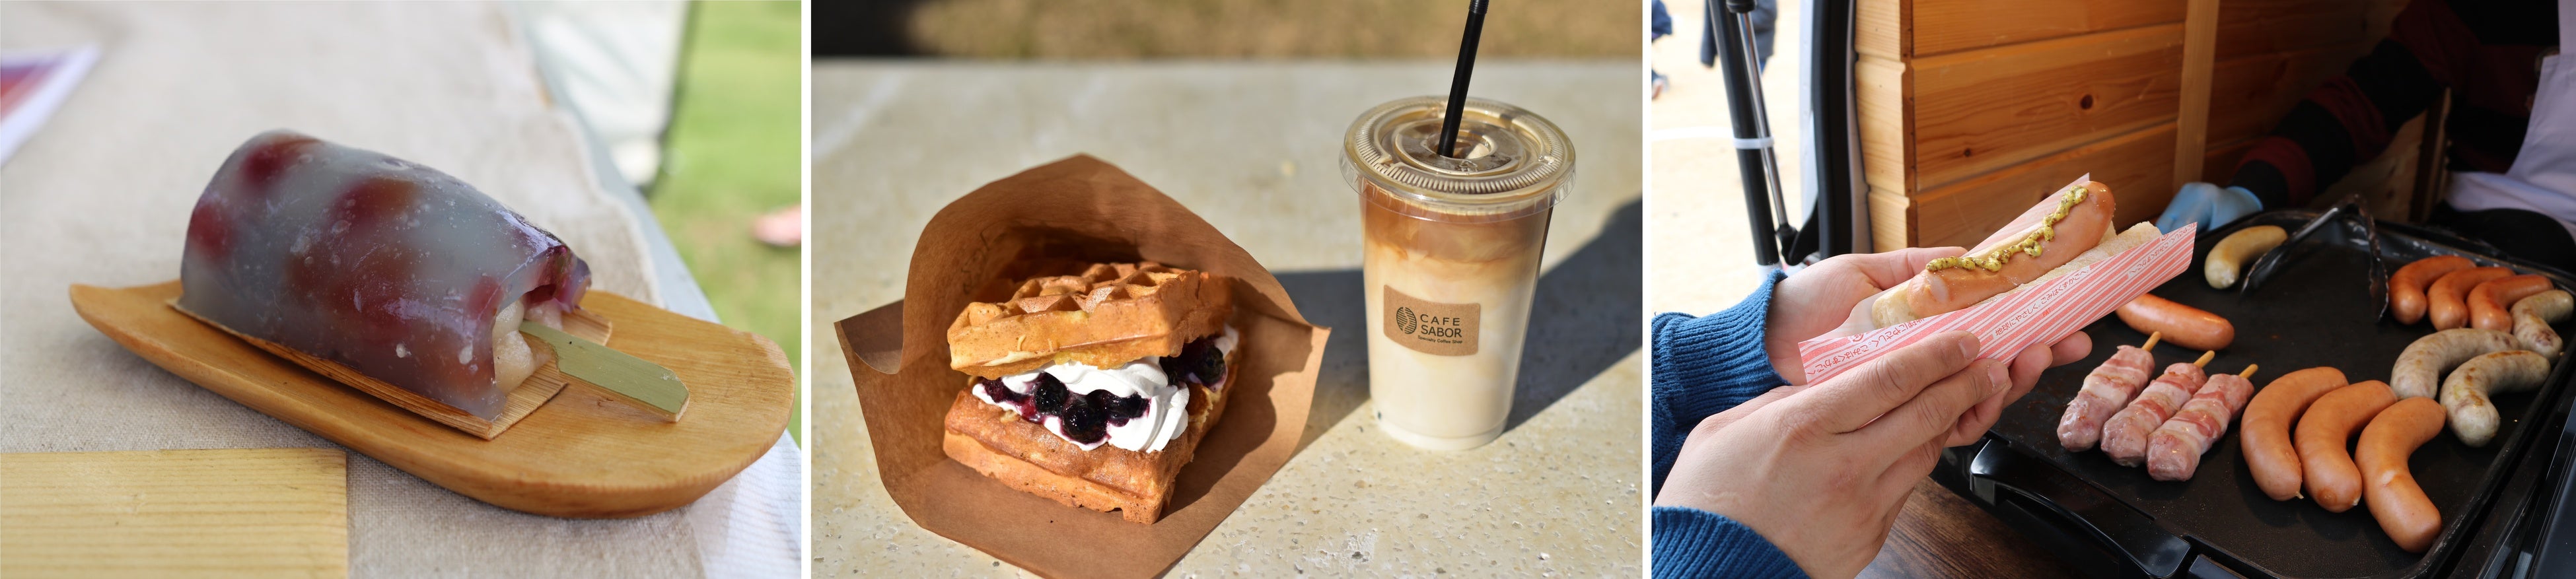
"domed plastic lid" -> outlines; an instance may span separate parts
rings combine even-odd
[[[1446,103],[1442,96],[1424,96],[1396,100],[1375,107],[1358,118],[1346,133],[1345,177],[1365,195],[1371,185],[1388,195],[1367,197],[1382,204],[1380,197],[1391,196],[1430,212],[1491,218],[1519,215],[1550,208],[1569,191],[1561,185],[1574,173],[1574,150],[1558,126],[1521,108],[1495,101],[1471,98],[1466,100],[1453,157],[1440,156],[1438,139]]]

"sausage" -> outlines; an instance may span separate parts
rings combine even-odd
[[[2391,387],[2399,398],[2433,397],[2437,394],[2441,375],[2469,359],[2488,353],[2518,349],[2517,341],[2511,335],[2496,331],[2471,328],[2459,328],[2437,332],[2418,339],[2403,350],[2392,371]]]
[[[2417,260],[2397,270],[2388,280],[2390,309],[2400,324],[2412,324],[2422,319],[2427,310],[2426,288],[2440,277],[2458,270],[2474,267],[2474,262],[2464,257],[2453,255],[2442,255]]]
[[[2346,376],[2339,370],[2328,366],[2293,371],[2274,380],[2254,395],[2243,413],[2240,440],[2249,471],[2262,491],[2274,500],[2284,501],[2299,497],[2303,478],[2302,464],[2291,440],[2290,427],[2320,396],[2347,385]]]
[[[2557,359],[2563,345],[2561,337],[2551,325],[2566,320],[2576,303],[2569,292],[2554,289],[2536,294],[2514,303],[2510,310],[2514,321],[2513,334],[2523,347],[2551,360]]]
[[[2477,285],[2495,279],[2513,275],[2512,269],[2501,267],[2478,267],[2454,271],[2443,276],[2432,284],[2427,291],[2427,302],[2429,317],[2437,331],[2465,327],[2467,320],[2466,294]]]
[[[2167,481],[2189,480],[2196,470],[2202,455],[2214,446],[2214,442],[2225,434],[2229,423],[2244,406],[2255,389],[2249,380],[2239,375],[2211,375],[2197,393],[2151,434],[2146,468],[2153,479]],[[2250,366],[2244,374],[2255,372]]]
[[[2357,467],[2366,483],[2363,491],[2371,514],[2393,541],[2408,552],[2423,553],[2440,533],[2442,522],[2439,511],[2416,482],[2409,469],[2408,458],[2416,449],[2436,436],[2442,430],[2444,415],[2439,405],[2425,399],[2408,399],[2392,405],[2377,414],[2362,432],[2356,451]]]
[[[2507,307],[2536,293],[2553,289],[2552,282],[2534,273],[2500,278],[2482,283],[2473,288],[2466,299],[2471,327],[2499,331],[2511,331],[2512,325]]]
[[[2524,349],[2484,354],[2462,364],[2444,381],[2439,398],[2440,404],[2448,413],[2451,429],[2462,442],[2473,447],[2481,447],[2493,438],[2499,428],[2499,413],[2488,398],[2493,394],[2534,390],[2545,381],[2549,372],[2549,361],[2539,354]]]
[[[2196,350],[2222,350],[2232,343],[2234,333],[2233,324],[2223,317],[2151,294],[2142,294],[2137,298],[2119,307],[2115,313],[2128,326],[2142,333],[2162,332],[2166,340],[2172,343]]]
[[[2089,181],[2052,194],[1960,258],[1935,259],[1925,271],[1903,283],[1872,305],[1873,321],[1882,327],[1962,309],[2035,279],[2098,245],[2107,235],[2116,206],[2109,186]],[[1978,266],[1979,258],[1993,258],[1992,268]]]
[[[2205,260],[2204,269],[2205,281],[2214,289],[2227,289],[2237,281],[2246,263],[2283,243],[2288,235],[2281,226],[2264,225],[2245,228],[2229,235],[2212,247]]]
[[[2364,381],[2335,390],[2317,399],[2303,414],[2296,427],[2293,440],[2300,457],[2308,495],[2329,512],[2343,512],[2355,506],[2362,498],[2363,484],[2360,472],[2345,447],[2354,431],[2397,400],[2387,385],[2378,381]]]
[[[2056,430],[2062,446],[2071,453],[2091,450],[2100,439],[2103,422],[2126,405],[2145,383],[2154,359],[2149,351],[2133,346],[2121,345],[2112,356],[2085,378],[2079,392],[2069,403]]]
[[[2150,435],[2197,391],[2207,378],[2201,367],[2188,363],[2176,363],[2168,366],[2164,374],[2146,387],[2134,400],[2104,423],[2100,447],[2114,462],[2126,466],[2138,466],[2143,462],[2148,450]]]

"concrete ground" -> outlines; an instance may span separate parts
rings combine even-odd
[[[876,2],[816,5],[815,29],[818,50],[830,54],[845,45],[874,45],[874,56],[912,55],[978,59],[1299,58],[1451,58],[1456,52],[1468,2],[1402,0],[883,0]],[[1488,58],[1635,58],[1645,3],[1591,0],[1515,0],[1492,3],[1485,21],[1480,54]]]
[[[1666,2],[1674,23],[1674,34],[1655,41],[1648,56],[1656,70],[1670,77],[1670,86],[1649,105],[1647,200],[1646,303],[1650,312],[1708,313],[1733,305],[1759,285],[1763,271],[1755,265],[1751,235],[1732,137],[1724,80],[1717,70],[1700,65],[1697,50],[1704,30],[1702,2]],[[1785,192],[1792,207],[1804,207],[1797,192],[1804,180],[1795,168],[1797,148],[1805,142],[1793,130],[1794,113],[1785,107],[1794,102],[1786,81],[1795,78],[1793,57],[1774,57],[1765,84]],[[1805,46],[1803,33],[1783,29],[1775,39],[1774,54],[1794,54]],[[1797,2],[1784,2],[1783,10],[1798,11]],[[1791,22],[1793,14],[1783,14],[1781,23]],[[1803,218],[1803,212],[1792,212],[1792,219]]]

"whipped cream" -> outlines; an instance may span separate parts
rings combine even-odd
[[[1061,417],[1050,415],[1044,417],[1044,425],[1049,431],[1087,451],[1106,444],[1133,451],[1148,452],[1160,451],[1185,428],[1189,389],[1172,385],[1166,373],[1161,370],[1158,357],[1147,357],[1118,367],[1105,369],[1077,362],[1056,363],[1031,371],[1002,377],[1000,382],[1015,393],[1026,395],[1032,392],[1036,378],[1041,373],[1051,375],[1077,396],[1103,390],[1114,396],[1143,396],[1149,404],[1144,414],[1120,424],[1108,425],[1106,439],[1086,444],[1072,439],[1065,434]],[[986,403],[999,407],[1017,409],[1013,405],[997,402],[979,388],[973,388],[973,395]]]
[[[1077,362],[1058,362],[1030,371],[1001,377],[1000,382],[1013,392],[1025,396],[1032,392],[1039,374],[1048,374],[1063,384],[1069,392],[1078,396],[1104,390],[1114,397],[1143,396],[1149,404],[1144,414],[1120,424],[1108,425],[1106,439],[1086,444],[1072,439],[1065,434],[1061,416],[1044,416],[1044,427],[1059,437],[1088,451],[1105,444],[1132,451],[1159,452],[1187,428],[1189,389],[1172,383],[1171,377],[1161,369],[1161,357],[1148,356],[1114,368],[1103,368]],[[1239,342],[1238,334],[1228,325],[1214,343],[1221,356],[1229,355]],[[993,400],[981,387],[968,388],[972,395],[989,405],[1016,410],[1017,406]]]

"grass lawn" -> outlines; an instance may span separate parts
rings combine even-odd
[[[749,237],[749,223],[759,214],[800,202],[801,124],[800,6],[795,2],[700,2],[692,7],[688,37],[683,46],[673,120],[667,130],[664,161],[649,198],[653,211],[727,326],[764,335],[777,343],[797,367],[802,369],[800,250],[769,247]],[[802,405],[789,426],[801,445]]]

